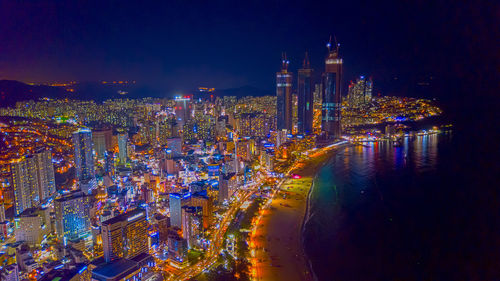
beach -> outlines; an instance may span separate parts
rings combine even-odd
[[[293,173],[301,177],[296,179],[287,179],[279,186],[280,190],[274,198],[269,208],[265,209],[251,241],[253,247],[252,274],[255,280],[284,280],[288,281],[303,280],[314,280],[313,275],[309,268],[307,259],[304,253],[302,242],[302,227],[308,204],[308,195],[315,176],[319,170],[333,154],[335,149],[316,153],[311,159],[298,164]]]

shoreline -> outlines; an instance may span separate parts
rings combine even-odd
[[[341,147],[336,147],[332,149],[322,150],[316,153],[313,157],[302,162],[302,166],[295,169],[292,172],[301,176],[301,179],[287,179],[282,183],[269,208],[264,211],[260,224],[257,228],[251,243],[255,246],[252,265],[252,274],[255,280],[284,280],[288,281],[301,280],[317,280],[310,261],[305,252],[303,231],[310,212],[310,198],[316,176],[321,169]]]

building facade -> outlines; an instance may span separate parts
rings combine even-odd
[[[309,58],[306,52],[302,68],[298,70],[298,104],[297,108],[298,110],[297,115],[298,119],[297,123],[298,133],[301,134],[313,134],[313,102],[314,104],[313,95],[313,86],[312,79],[313,71],[310,66]]]
[[[327,45],[328,49],[328,55],[325,61],[325,71],[323,75],[323,84],[322,107],[322,130],[326,135],[329,138],[335,139],[341,137],[341,95],[342,67],[343,61],[339,54],[339,43],[332,47],[331,40]]]
[[[286,55],[284,55],[282,61],[282,66],[281,71],[276,73],[276,78],[277,108],[276,112],[277,120],[277,129],[280,130],[285,129],[291,132],[293,127],[292,120],[292,73],[288,72],[289,61],[286,59]]]

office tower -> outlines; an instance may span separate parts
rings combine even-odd
[[[364,76],[360,76],[355,82],[351,82],[349,86],[348,93],[348,103],[350,107],[356,108],[371,102],[372,98],[372,93],[373,83],[371,78],[366,79]]]
[[[282,62],[282,66],[281,71],[276,73],[277,97],[277,129],[280,130],[285,129],[291,132],[293,127],[292,120],[292,73],[288,72],[288,68],[289,62],[286,58],[286,55],[283,55]]]
[[[121,258],[131,259],[141,254],[149,254],[148,243],[148,223],[146,219],[146,210],[137,208],[131,211],[119,215],[103,222],[102,223],[102,238],[105,262],[109,262]]]
[[[33,156],[33,160],[35,164],[36,171],[38,184],[38,196],[41,202],[47,199],[54,194],[56,190],[55,183],[54,169],[52,161],[52,155],[50,151],[45,149],[39,149],[34,152]]]
[[[96,155],[99,159],[103,159],[105,156],[105,152],[108,150],[112,149],[112,130],[109,128],[98,128],[100,129],[96,129],[92,130],[92,140],[94,145],[94,149],[96,153]]]
[[[68,240],[74,240],[87,237],[90,233],[90,220],[88,198],[82,191],[75,191],[55,200],[54,205],[56,221],[56,228],[57,236],[61,239]]]
[[[313,88],[312,79],[313,71],[310,67],[310,64],[307,52],[306,52],[304,60],[302,69],[298,70],[298,112],[298,120],[297,125],[299,134],[311,134],[313,131],[312,127],[313,123]]]
[[[341,135],[341,92],[342,70],[342,64],[343,62],[339,55],[339,48],[340,44],[335,43],[335,46],[332,46],[331,39],[330,37],[330,41],[327,45],[328,51],[328,55],[325,61],[325,71],[323,75],[323,85],[322,108],[322,129],[328,138],[339,138]]]
[[[169,201],[170,221],[171,225],[175,227],[182,228],[181,207],[181,195],[177,193],[170,193],[169,196]]]
[[[186,121],[190,119],[191,115],[191,99],[188,97],[176,97],[175,100],[175,106],[174,110],[176,117],[176,122],[178,129],[182,129],[186,123]]]
[[[124,131],[120,131],[118,134],[118,147],[119,151],[118,153],[119,163],[122,165],[126,163],[127,161],[127,155],[128,157],[127,149],[128,133]]]
[[[170,232],[168,236],[168,255],[172,265],[176,267],[184,267],[187,263],[187,258],[186,258],[188,250],[187,241],[181,237],[178,233]]]
[[[88,128],[83,128],[73,133],[73,140],[75,155],[75,162],[76,176],[78,181],[89,180],[95,178],[94,162],[93,155],[92,132]]]
[[[11,169],[12,179],[11,184],[13,188],[15,200],[15,211],[18,216],[21,213],[26,209],[30,208],[39,204],[38,190],[38,183],[35,166],[35,162],[32,156],[28,158],[24,157],[19,159],[12,161],[11,164]]]

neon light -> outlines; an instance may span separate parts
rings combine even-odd
[[[127,221],[131,221],[136,219],[144,215],[144,213],[142,212],[140,213],[135,215],[127,219]]]

